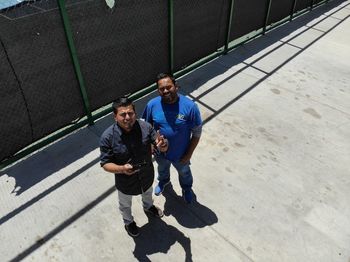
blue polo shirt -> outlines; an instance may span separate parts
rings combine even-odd
[[[192,129],[202,125],[202,122],[199,110],[196,104],[188,98],[178,93],[178,101],[173,104],[162,103],[161,97],[157,97],[149,101],[143,113],[142,118],[153,125],[155,129],[160,131],[160,134],[165,136],[168,140],[169,144],[169,148],[165,155],[166,159],[173,161],[179,161],[186,151],[189,145],[192,133]]]

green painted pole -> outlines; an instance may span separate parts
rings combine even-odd
[[[88,97],[86,90],[85,85],[80,66],[77,55],[76,49],[74,44],[72,32],[69,21],[68,15],[65,6],[64,0],[57,0],[58,2],[59,7],[61,16],[63,23],[67,41],[75,71],[78,81],[81,93],[83,100],[84,107],[87,117],[89,125],[93,125],[94,123],[91,112]]]
[[[272,0],[269,0],[268,5],[267,13],[266,14],[265,21],[262,34],[264,35],[266,32],[266,28],[268,24],[269,16],[270,16],[271,8]]]
[[[228,50],[228,46],[230,41],[231,30],[232,24],[233,13],[234,5],[234,0],[230,0],[229,12],[228,16],[227,27],[227,32],[225,41],[225,45],[223,53],[226,54],[227,54]]]
[[[294,0],[291,12],[290,17],[290,19],[288,20],[292,21],[294,16],[295,11],[297,2],[297,0]]]
[[[169,20],[168,22],[169,30],[169,65],[170,73],[174,73],[174,5],[173,0],[168,0],[168,8],[169,12],[168,16]]]

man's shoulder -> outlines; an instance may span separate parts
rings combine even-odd
[[[102,136],[112,132],[113,130],[113,128],[114,124],[111,125],[107,128],[106,128],[102,134]]]
[[[147,106],[151,106],[159,104],[161,102],[161,98],[162,97],[158,96],[154,98],[153,98],[150,100],[149,101],[147,104]]]
[[[139,124],[141,129],[147,129],[151,127],[152,127],[152,125],[144,120],[143,119],[139,119],[137,120]]]
[[[181,94],[179,94],[180,100],[179,99],[180,103],[181,104],[185,106],[191,107],[195,106],[195,102],[186,96],[185,96]]]
[[[101,140],[105,139],[109,139],[112,135],[113,137],[113,133],[116,125],[114,124],[113,124],[106,129],[105,130],[102,134],[101,136]]]

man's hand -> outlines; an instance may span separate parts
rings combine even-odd
[[[192,156],[193,155],[187,154],[185,154],[185,156],[184,154],[180,160],[181,163],[184,164],[188,164],[189,163]]]
[[[155,141],[156,147],[162,152],[166,152],[168,148],[168,144],[167,139],[165,139],[163,135],[160,134],[159,129],[157,132],[157,137]]]
[[[133,175],[135,173],[140,171],[140,169],[135,170],[131,164],[127,163],[128,164],[123,165],[123,173],[127,175]]]
[[[132,175],[137,172],[139,171],[139,169],[135,170],[131,164],[127,163],[123,165],[118,165],[114,163],[105,163],[107,164],[103,165],[103,169],[108,172],[112,173],[121,174]]]

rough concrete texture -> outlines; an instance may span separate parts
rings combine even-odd
[[[165,209],[164,219],[149,219],[142,211],[140,197],[135,197],[133,208],[135,220],[141,228],[141,235],[134,239],[127,235],[116,207],[117,195],[113,187],[114,177],[100,169],[98,143],[100,133],[114,121],[110,115],[97,122],[95,126],[82,129],[51,145],[1,172],[0,183],[1,204],[0,209],[0,261],[53,261],[299,261],[335,261],[350,262],[350,256],[350,52],[350,1],[333,1],[243,46],[189,74],[180,80],[181,91],[198,102],[205,122],[202,138],[192,160],[194,186],[197,202],[187,206],[182,199],[176,172],[172,169],[172,182],[163,195],[155,198],[155,203]],[[146,101],[154,94],[137,101],[137,107],[140,112]]]

